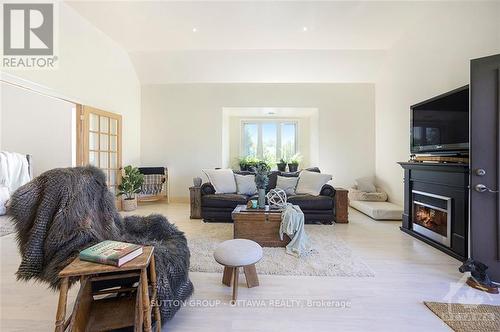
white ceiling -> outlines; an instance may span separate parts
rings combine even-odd
[[[120,44],[128,51],[200,50],[241,49],[363,49],[387,49],[400,37],[402,32],[416,20],[416,11],[421,5],[409,2],[373,2],[345,1],[341,2],[309,1],[294,2],[284,1],[259,1],[245,2],[239,1],[209,2],[131,1],[72,1],[68,3],[92,23]]]
[[[114,40],[128,52],[142,84],[206,82],[373,82],[383,60],[384,52],[404,36],[407,31],[436,21],[433,7],[438,6],[445,8],[446,4],[435,2],[407,1],[229,1],[176,1],[65,1],[74,9],[99,29]]]

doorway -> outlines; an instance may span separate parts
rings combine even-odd
[[[91,165],[100,168],[105,174],[108,187],[114,195],[117,191],[117,187],[120,181],[122,162],[122,120],[121,115],[105,111],[88,106],[80,105],[77,110],[80,121],[77,121],[77,165]]]

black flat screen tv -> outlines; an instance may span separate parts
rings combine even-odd
[[[469,87],[468,85],[417,104],[410,107],[411,111],[410,145],[412,154],[468,154],[469,146]]]

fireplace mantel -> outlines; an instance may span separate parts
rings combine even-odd
[[[425,242],[459,260],[465,260],[468,255],[468,200],[469,178],[469,169],[468,164],[443,163],[401,162],[399,163],[404,170],[404,210],[401,230]],[[419,226],[413,227],[414,221],[414,201],[418,205],[425,196],[432,198],[433,197],[439,197],[443,200],[450,199],[446,204],[450,204],[448,210],[449,215],[450,231],[447,240],[438,240],[439,237],[428,236]],[[420,199],[415,199],[415,195],[419,195]],[[432,207],[436,204],[425,204]]]

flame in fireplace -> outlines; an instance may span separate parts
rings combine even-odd
[[[444,236],[446,236],[447,226],[447,213],[442,211],[423,206],[415,205],[415,222],[418,224]]]

